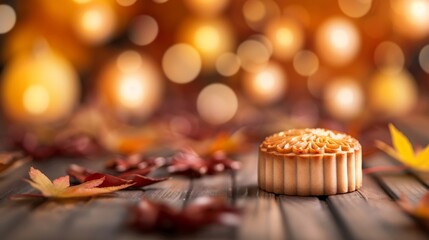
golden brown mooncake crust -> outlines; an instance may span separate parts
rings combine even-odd
[[[358,189],[362,186],[362,151],[361,146],[357,140],[346,134],[320,128],[312,129],[293,129],[277,133],[267,137],[262,143],[259,148],[258,173],[258,184],[260,188],[266,191],[281,194],[305,196],[330,195],[340,193],[352,192]]]

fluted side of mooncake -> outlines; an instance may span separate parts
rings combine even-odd
[[[361,147],[357,140],[345,134],[338,133],[322,129],[295,129],[268,136],[260,146],[258,168],[258,183],[260,188],[266,191],[281,194],[305,196],[314,195],[329,195],[354,191],[361,187],[362,183],[362,152]]]

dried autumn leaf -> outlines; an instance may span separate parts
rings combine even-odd
[[[389,128],[393,144],[393,148],[385,143],[380,141],[376,141],[376,146],[380,149],[387,153],[387,154],[408,166],[420,170],[429,171],[429,144],[422,150],[416,153],[415,153],[412,145],[407,137],[401,132],[392,124],[389,124]]]
[[[429,192],[422,197],[417,205],[418,206],[413,206],[409,200],[405,196],[401,196],[401,198],[397,201],[400,206],[407,212],[412,215],[416,217],[424,220],[429,221]]]
[[[45,175],[40,171],[32,167],[31,167],[29,172],[30,180],[27,180],[33,188],[37,189],[42,193],[39,197],[60,198],[76,198],[89,197],[98,195],[102,194],[111,193],[131,186],[133,184],[125,184],[117,186],[111,187],[98,187],[104,182],[104,178],[100,178],[77,185],[74,186],[70,186],[69,176],[64,176],[56,179],[52,181]],[[19,198],[19,195],[14,196]]]
[[[236,161],[230,160],[227,156],[224,151],[219,151],[215,152],[208,156],[204,158],[200,157],[197,153],[190,149],[185,149],[174,156],[171,162],[171,165],[166,169],[171,173],[179,174],[188,176],[193,177],[200,177],[204,175],[212,175],[223,172],[227,170],[238,170],[240,167],[240,163]]]
[[[181,211],[170,207],[164,204],[151,201],[143,198],[132,210],[133,219],[132,224],[138,230],[144,232],[149,232],[158,231],[162,233],[183,233],[194,232],[207,226],[212,224],[237,225],[239,221],[238,217],[239,211],[236,209],[227,205],[225,200],[220,198],[201,197],[197,199],[192,203]]]
[[[137,170],[133,173],[147,175],[143,172],[147,171],[150,172],[157,168],[162,166],[166,164],[166,159],[162,157],[152,158],[147,158],[140,154],[133,154],[133,155],[122,157],[118,157],[106,163],[106,167],[114,170],[118,172],[128,172],[133,170]]]
[[[152,178],[145,176],[137,174],[130,174],[114,176],[109,174],[93,172],[75,164],[73,164],[68,168],[67,173],[75,178],[82,183],[102,178],[105,180],[100,185],[100,187],[106,187],[119,186],[125,184],[132,184],[128,187],[138,188],[164,181],[169,178]]]

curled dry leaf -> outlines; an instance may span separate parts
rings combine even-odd
[[[27,180],[32,187],[40,191],[42,193],[39,195],[31,195],[36,196],[51,198],[76,198],[89,197],[113,192],[130,187],[133,183],[109,187],[99,187],[105,181],[104,177],[85,182],[81,184],[73,186],[70,186],[69,176],[64,176],[56,179],[52,181],[45,175],[40,171],[32,167],[31,167],[29,172],[30,180]],[[11,198],[14,199],[29,196],[24,194],[25,195],[16,195]]]
[[[152,158],[146,158],[141,154],[133,154],[133,155],[122,157],[117,157],[117,158],[107,162],[106,165],[107,168],[112,169],[118,172],[128,172],[134,170],[134,174],[139,174],[146,175],[145,171],[151,171],[166,164],[166,159],[162,157]]]
[[[389,128],[393,144],[393,148],[385,143],[380,141],[376,142],[377,147],[385,152],[392,157],[399,161],[405,165],[410,167],[416,169],[424,171],[429,171],[429,145],[419,152],[415,153],[412,145],[407,137],[401,132],[392,124],[389,124]]]
[[[239,211],[236,209],[227,205],[225,200],[221,198],[202,197],[197,199],[192,203],[180,211],[172,208],[164,204],[153,202],[144,198],[136,206],[132,208],[132,226],[138,230],[144,232],[152,232],[157,231],[163,233],[184,233],[193,232],[212,224],[235,225],[239,224]]]
[[[238,170],[240,167],[240,163],[236,161],[229,159],[223,151],[217,151],[210,155],[205,158],[200,157],[197,153],[190,149],[186,149],[177,153],[173,158],[167,170],[171,173],[183,175],[191,177],[200,177],[204,175],[212,175],[223,172],[227,170]]]
[[[418,218],[429,222],[429,192],[428,192],[420,199],[419,203],[415,206],[410,202],[406,196],[401,196],[401,197],[397,202],[405,211],[414,216]]]
[[[90,181],[101,178],[105,179],[100,186],[103,187],[119,186],[125,184],[132,184],[128,187],[138,188],[142,187],[167,180],[169,178],[151,178],[143,175],[135,174],[120,175],[116,176],[108,174],[102,173],[93,172],[75,164],[73,164],[68,168],[67,173],[75,178],[82,183]]]

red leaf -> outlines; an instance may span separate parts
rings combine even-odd
[[[99,179],[104,177],[104,181],[98,186],[102,187],[106,187],[117,186],[125,184],[134,184],[132,185],[133,187],[135,183],[132,181],[116,177],[112,175],[99,173],[95,173],[91,174],[85,178],[84,182],[87,182],[92,180]]]
[[[116,176],[108,174],[95,172],[88,170],[76,164],[72,164],[67,171],[68,174],[74,177],[80,182],[85,182],[90,181],[96,179],[104,178],[104,180],[100,187],[104,187],[117,186],[125,184],[132,184],[131,188],[138,188],[142,187],[163,181],[167,180],[169,178],[152,178],[144,176],[139,174],[131,173],[127,173]],[[138,172],[146,169],[138,169],[134,172]]]
[[[70,165],[66,172],[67,172],[67,174],[77,179],[80,183],[85,182],[85,179],[90,175],[94,173],[95,172],[89,171],[83,167],[80,166],[76,164],[71,164],[73,165]]]
[[[197,199],[187,207],[180,211],[161,203],[156,203],[146,199],[142,199],[137,206],[132,209],[133,219],[133,226],[137,229],[143,232],[147,232],[158,231],[164,233],[173,233],[177,232],[181,233],[192,232],[196,231],[211,224],[215,224],[234,225],[238,224],[238,210],[227,205],[224,199],[204,197]]]
[[[135,174],[131,175],[129,175],[124,179],[127,179],[133,183],[136,183],[132,186],[137,188],[142,187],[149,185],[167,180],[169,178],[152,178],[141,175]]]
[[[212,175],[223,172],[227,170],[236,170],[240,168],[240,163],[236,161],[229,159],[223,151],[218,151],[204,158],[199,156],[196,152],[190,149],[185,149],[175,155],[172,160],[170,166],[166,169],[171,173],[179,174],[191,177],[200,177],[206,175]]]

